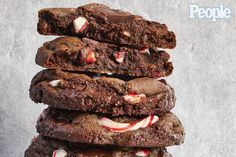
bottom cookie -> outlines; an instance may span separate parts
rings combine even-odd
[[[135,157],[133,156],[140,157],[138,156],[143,157],[143,156],[148,157],[172,157],[172,155],[168,153],[166,149],[165,148],[147,149],[133,149],[129,148],[129,149],[116,148],[108,146],[99,147],[81,144],[55,139],[50,138],[39,135],[39,136],[35,138],[32,142],[32,143],[25,152],[25,153],[24,157],[96,157]]]

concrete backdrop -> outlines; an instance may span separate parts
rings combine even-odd
[[[116,8],[128,10],[136,14],[144,16],[145,18],[154,20],[167,24],[169,28],[175,32],[177,36],[177,47],[173,50],[169,51],[171,55],[175,68],[174,72],[167,80],[176,89],[177,101],[176,106],[173,111],[181,120],[185,127],[186,131],[186,139],[184,145],[169,148],[169,151],[176,157],[236,157],[236,120],[236,95],[236,62],[236,23],[235,14],[236,8],[234,0],[222,0],[217,2],[216,0],[203,1],[160,0],[98,0],[97,2],[104,3]],[[35,64],[34,60],[37,49],[43,42],[56,38],[54,37],[40,36],[36,31],[37,15],[37,11],[42,8],[49,7],[76,7],[83,4],[96,1],[86,0],[0,0],[0,95],[0,157],[22,157],[25,150],[30,143],[31,138],[36,134],[35,126],[37,117],[44,107],[43,105],[35,104],[28,98],[28,88],[33,75],[42,69]],[[223,4],[231,9],[232,15],[230,19],[226,19],[215,22],[207,20],[193,19],[189,19],[189,4],[197,4],[201,6],[206,6],[213,7],[219,4]]]

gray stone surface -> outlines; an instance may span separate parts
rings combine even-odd
[[[170,51],[175,67],[174,73],[168,79],[169,83],[174,86],[177,94],[177,104],[173,111],[182,121],[186,129],[186,139],[184,145],[170,148],[168,149],[177,157],[232,157],[236,156],[236,125],[235,127],[236,119],[236,73],[236,24],[235,14],[236,8],[234,0],[217,1],[213,0],[206,1],[200,0],[189,1],[171,0],[167,1],[163,0],[159,1],[155,0],[100,0],[96,2],[104,3],[120,9],[125,9],[150,19],[165,23],[177,34],[177,45],[176,49]],[[0,12],[0,106],[0,157],[22,157],[24,151],[29,144],[32,137],[36,135],[35,126],[37,117],[44,107],[43,105],[36,105],[28,98],[28,90],[31,79],[35,73],[42,69],[34,64],[34,59],[37,49],[44,41],[56,38],[41,36],[36,32],[37,15],[37,11],[42,8],[49,7],[75,7],[92,1],[86,0],[0,0],[1,11]],[[188,18],[189,13],[188,4],[195,4],[213,7],[219,4],[223,4],[231,9],[233,14],[230,19],[213,22],[207,20],[191,19]]]

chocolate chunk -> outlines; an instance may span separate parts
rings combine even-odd
[[[39,11],[38,32],[45,35],[63,35],[85,37],[97,40],[111,43],[120,45],[124,45],[135,48],[140,49],[145,46],[154,48],[158,47],[163,48],[174,48],[176,44],[175,34],[173,32],[169,31],[166,25],[151,21],[147,21],[140,16],[129,14],[131,13],[112,9],[102,4],[91,3],[77,8],[53,8],[43,9]],[[122,32],[129,32],[128,36]]]
[[[165,92],[169,91],[168,90],[168,88],[166,88],[166,85],[158,80],[159,79],[147,78],[149,77],[146,77],[142,78],[134,79],[132,80],[127,82],[127,86],[131,89],[137,93],[145,93],[147,95],[151,95],[149,96]]]
[[[37,122],[37,131],[42,135],[69,141],[82,143],[102,145],[109,145],[123,147],[146,147],[150,148],[155,147],[165,147],[169,146],[182,144],[184,140],[184,130],[182,124],[174,114],[170,113],[163,114],[159,115],[159,120],[152,125],[134,130],[131,130],[123,132],[115,132],[110,130],[106,127],[101,126],[99,122],[103,116],[87,113],[82,113],[75,111],[62,110],[56,109],[48,108],[46,113],[46,118],[42,119]],[[107,117],[114,121],[122,123],[139,122],[141,117],[123,117]],[[59,119],[56,117],[60,117]]]
[[[175,99],[174,90],[167,84],[153,78],[138,78],[127,81],[120,78],[115,78],[111,76],[90,77],[91,74],[82,74],[65,72],[58,70],[44,70],[40,72],[33,78],[30,89],[30,98],[37,103],[42,103],[47,104],[52,107],[73,110],[86,111],[110,114],[115,116],[120,115],[144,115],[157,114],[169,111],[175,106]]]

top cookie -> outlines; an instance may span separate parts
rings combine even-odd
[[[119,45],[123,45],[134,48],[141,49],[149,47],[154,48],[168,48],[170,49],[176,47],[176,41],[175,34],[169,30],[165,24],[161,24],[157,22],[144,20],[141,16],[133,15],[130,13],[112,9],[104,5],[95,3],[91,3],[77,8],[50,8],[39,10],[38,33],[46,35],[65,35],[74,36],[85,37],[93,39],[100,41],[107,42]]]

